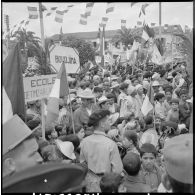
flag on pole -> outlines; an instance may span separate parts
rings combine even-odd
[[[29,20],[28,20],[25,22],[25,26],[27,26],[29,24]]]
[[[105,27],[108,21],[108,17],[102,17],[102,21],[100,25],[104,27]]]
[[[106,14],[107,14],[114,11],[114,7],[116,5],[113,3],[107,3]]]
[[[48,14],[47,12],[46,16],[50,16],[57,8],[58,7],[52,7],[51,7],[49,12],[48,10]]]
[[[141,111],[145,117],[150,111],[152,111],[154,107],[153,108],[154,98],[154,93],[151,82],[150,85],[144,100],[141,108]]]
[[[170,25],[166,24],[164,26],[164,30],[167,31],[169,26]]]
[[[121,28],[126,28],[126,20],[122,19],[121,22]]]
[[[37,7],[32,7],[28,6],[29,18],[30,19],[38,19],[38,14]]]
[[[135,41],[136,40],[134,40],[131,50],[133,51],[137,51],[139,49],[140,43]]]
[[[148,41],[150,37],[149,36],[147,32],[143,29],[142,36],[142,38],[146,41]]]
[[[69,92],[67,77],[65,65],[65,63],[63,62],[59,71],[57,77],[53,86],[51,92],[49,96],[49,98],[47,106],[47,112],[46,123],[48,126],[52,126],[52,123],[55,123],[59,115],[59,98],[64,98],[62,97],[68,96]]]
[[[3,100],[3,122],[6,122],[12,115],[17,114],[22,117],[25,118],[25,107],[24,94],[23,79],[21,67],[20,48],[18,42],[17,44],[13,46],[4,62],[3,63]]]
[[[86,7],[85,14],[87,17],[91,15],[92,7],[93,9],[94,3],[92,2],[90,2],[86,4]]]
[[[23,24],[25,20],[23,20],[19,23],[22,24]]]
[[[151,23],[151,26],[155,26],[156,23]]]
[[[137,3],[139,2],[133,2],[132,4],[131,2],[131,7],[132,7]]]
[[[56,12],[55,21],[59,23],[63,23],[64,12],[62,11],[56,10]]]
[[[142,26],[142,22],[141,21],[137,21],[137,26]]]
[[[147,6],[148,8],[149,4],[145,3],[147,4],[143,4],[140,11],[139,16],[140,18],[143,12],[144,16],[145,14],[145,10]]]
[[[162,57],[155,43],[153,46],[153,49],[151,61],[156,64],[159,65],[161,65],[163,61]]]
[[[42,3],[42,12],[46,11],[47,10],[46,5],[45,7]]]
[[[81,16],[79,23],[83,25],[87,25],[87,16],[84,14],[79,15]]]

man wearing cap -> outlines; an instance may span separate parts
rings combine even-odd
[[[38,150],[38,145],[36,141],[36,140],[32,134],[32,132],[20,118],[16,115],[15,114],[12,118],[3,125],[3,177],[9,176],[16,172],[19,172],[28,168],[36,165],[42,162],[43,160],[37,150]]]
[[[75,111],[73,117],[74,115],[74,124],[75,128],[77,128],[81,126],[86,126],[88,122],[89,117],[93,112],[95,109],[93,105],[95,97],[91,90],[84,90],[83,92],[79,94],[80,99],[81,97],[82,105],[76,110]]]
[[[109,110],[109,99],[105,96],[101,96],[103,97],[99,98],[98,102],[97,102],[101,110],[102,109]]]
[[[166,172],[164,173],[163,177],[163,181],[162,181],[164,186],[167,190],[171,190],[174,193],[193,193],[193,138],[192,134],[185,134],[177,136],[176,136],[168,140],[165,144],[163,151],[164,164]]]

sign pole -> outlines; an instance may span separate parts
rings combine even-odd
[[[45,139],[45,115],[44,117],[45,109],[45,102],[43,98],[41,100],[41,113],[42,127],[42,137],[44,141]]]
[[[42,4],[43,3],[39,2],[39,9],[40,21],[41,37],[42,45],[44,53],[45,51],[45,47],[44,32],[43,17],[42,8]],[[44,99],[41,99],[41,111],[42,127],[42,137],[45,141],[45,119],[44,112],[45,112],[44,109],[45,102],[44,104]]]

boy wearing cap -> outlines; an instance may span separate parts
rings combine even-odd
[[[168,112],[166,119],[166,121],[170,121],[174,122],[179,123],[179,100],[175,98],[174,97],[171,101],[171,108]]]
[[[166,142],[163,151],[164,162],[166,171],[162,178],[163,178],[163,184],[167,190],[171,190],[174,193],[193,193],[193,138],[192,134],[183,134],[170,139]]]
[[[144,180],[146,184],[148,184],[151,188],[153,192],[156,192],[158,187],[161,182],[161,177],[162,173],[159,167],[157,166],[156,161],[157,152],[155,147],[154,145],[149,143],[146,143],[142,145],[140,149],[140,153],[142,164],[141,169],[141,173]]]

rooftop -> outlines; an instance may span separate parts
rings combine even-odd
[[[90,40],[97,39],[98,33],[98,31],[93,31],[91,32],[84,32],[70,33],[64,34],[62,35],[62,39],[66,39],[68,36],[72,36],[83,39],[88,40]],[[175,33],[183,34],[183,29],[182,31],[181,25],[170,25],[166,31],[163,25],[161,28],[161,30],[162,34],[166,34]],[[105,33],[105,38],[110,39],[114,37],[119,29],[115,29],[117,30],[106,30]],[[132,29],[134,32],[136,29],[138,36],[141,36],[143,27],[140,27]],[[50,38],[54,40],[58,40],[60,35],[58,34],[56,34],[50,37]],[[155,27],[150,27],[153,29],[154,29],[156,35],[160,34],[159,33],[159,26]],[[177,26],[177,30],[173,29],[176,27],[174,26]]]

